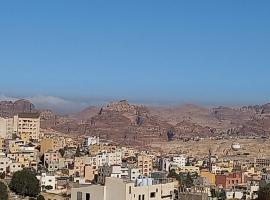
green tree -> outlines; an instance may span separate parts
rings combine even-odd
[[[64,157],[65,153],[65,149],[59,149],[59,154],[60,152],[61,157]]]
[[[222,189],[219,195],[219,199],[222,200],[226,200],[226,192],[223,190]]]
[[[37,198],[37,200],[45,200],[44,196],[43,195],[39,195]]]
[[[81,147],[77,146],[76,153],[75,152],[75,157],[80,157],[81,155],[80,148]]]
[[[260,197],[257,199],[264,200],[270,200],[270,184],[268,184],[265,186],[260,188],[258,195]]]
[[[169,178],[174,178],[178,181],[181,186],[182,183],[182,179],[180,175],[175,172],[175,170],[171,170],[168,175]]]
[[[191,176],[189,172],[187,173],[189,174],[187,174],[185,182],[184,182],[187,187],[191,187],[194,186],[192,177]]]
[[[5,179],[6,174],[7,173],[4,172],[0,173],[0,179]]]
[[[9,186],[11,190],[17,194],[24,196],[35,197],[39,194],[40,190],[39,183],[38,179],[36,177],[34,172],[28,169],[24,169],[24,170],[16,172],[13,175]]]
[[[211,189],[211,196],[212,198],[216,198],[217,197],[217,193],[215,189]]]
[[[6,183],[0,182],[0,199],[3,200],[8,200],[8,189],[6,185],[4,184]]]

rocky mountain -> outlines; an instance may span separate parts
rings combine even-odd
[[[35,107],[31,102],[27,100],[22,99],[14,102],[10,101],[0,101],[0,116],[3,117],[11,117],[16,114],[24,112],[36,112]]]
[[[128,101],[124,100],[117,102],[113,102],[101,108],[92,106],[72,115],[61,116],[49,110],[36,110],[34,106],[30,101],[23,100],[13,102],[5,101],[0,102],[0,110],[1,116],[11,116],[20,112],[40,112],[41,118],[41,128],[50,128],[64,133],[80,135],[97,135],[104,139],[114,141],[122,144],[126,144],[142,146],[154,141],[167,140],[168,136],[167,134],[170,129],[174,133],[174,137],[179,139],[188,138],[205,137],[225,135],[229,136],[233,135],[238,136],[268,136],[270,132],[270,104],[266,104],[261,106],[247,106],[239,108],[222,107],[210,108],[190,104],[170,107],[147,107],[143,105],[131,105]]]

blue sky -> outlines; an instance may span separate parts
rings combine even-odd
[[[64,0],[30,1],[0,1],[0,96],[5,97],[55,97],[80,103],[85,102],[89,103],[117,99],[128,99],[134,102],[142,102],[160,104],[195,103],[209,105],[234,105],[263,103],[270,100],[270,11],[270,1],[241,0],[211,1],[206,0],[170,1],[159,0],[113,1],[98,0],[94,1],[72,1]]]

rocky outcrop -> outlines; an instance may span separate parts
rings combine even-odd
[[[30,101],[22,99],[23,100],[18,100],[14,102],[10,101],[1,101],[0,104],[0,116],[3,117],[11,117],[16,114],[26,112],[36,112],[37,110],[36,111],[35,107]]]

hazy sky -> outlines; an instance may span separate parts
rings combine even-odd
[[[268,102],[270,98],[270,1],[238,0],[211,1],[203,0],[192,1],[164,0],[139,0],[107,1],[103,0],[89,1],[48,0],[44,1],[17,1],[0,1],[0,98],[13,97],[28,97],[43,102],[42,97],[68,100],[69,101],[83,103],[92,101],[96,102],[114,99],[129,99],[134,102],[163,103],[178,103],[189,102],[205,104],[228,104],[233,105]]]

